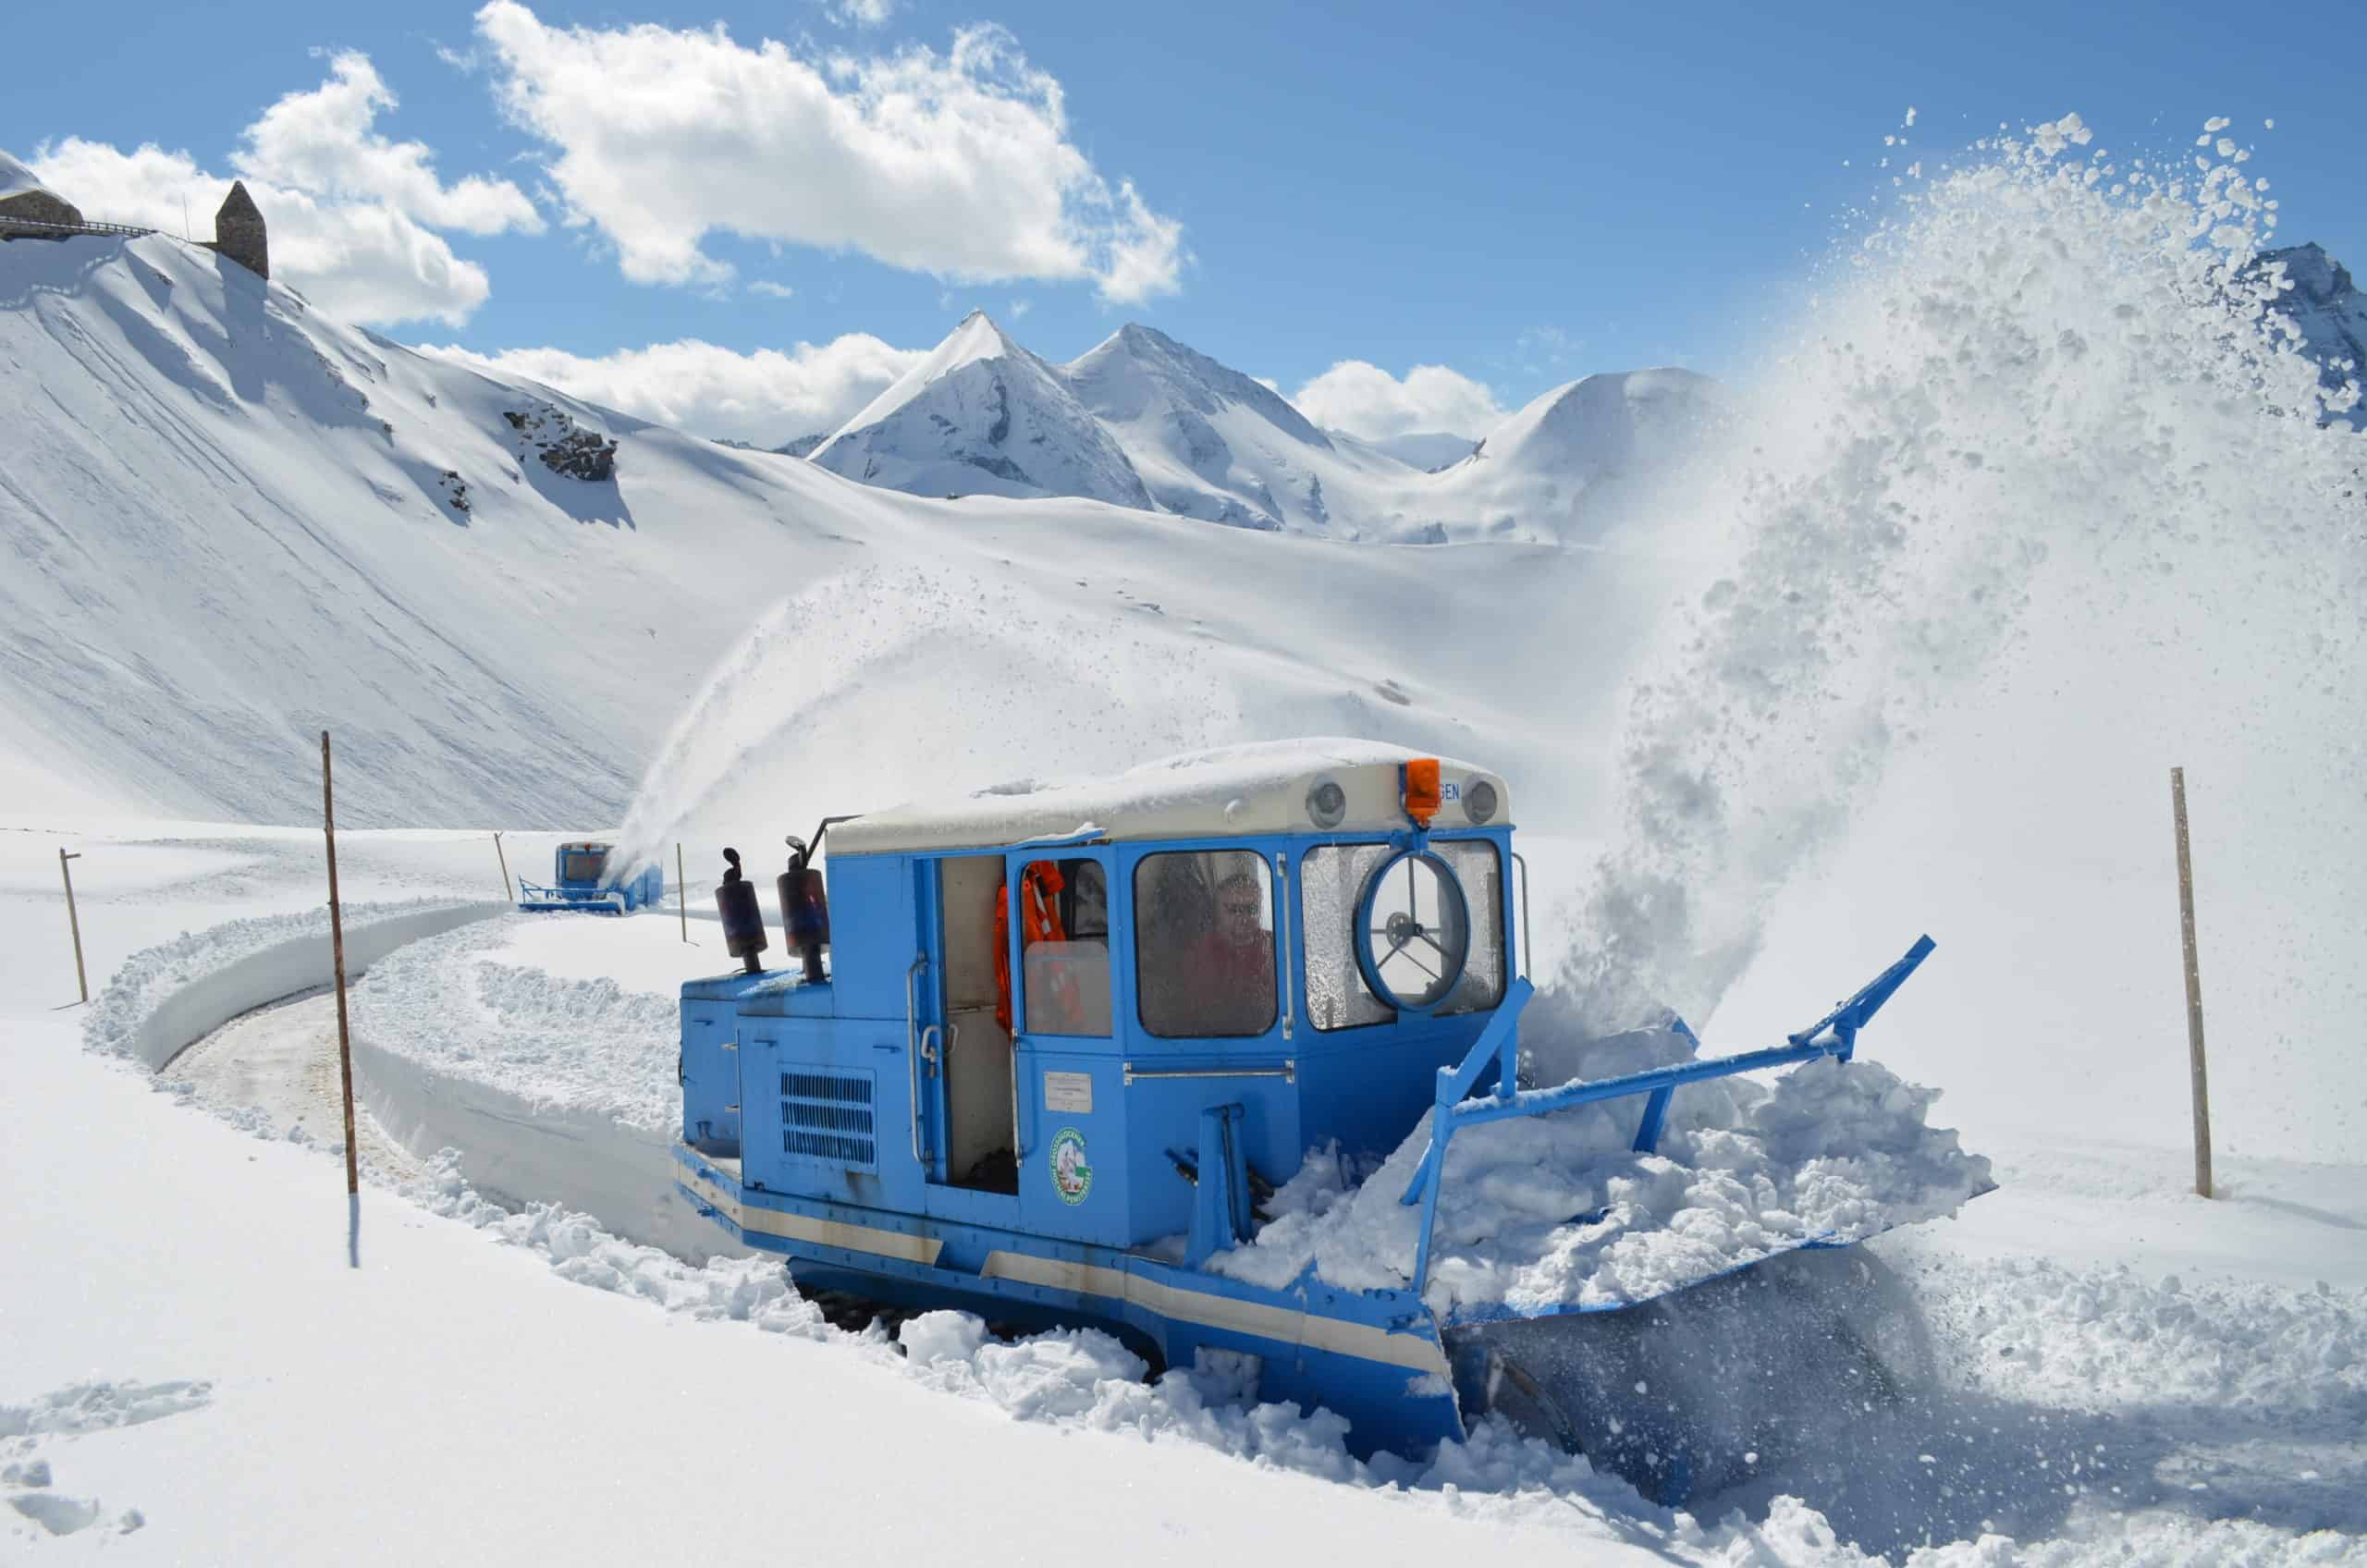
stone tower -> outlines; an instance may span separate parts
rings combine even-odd
[[[264,219],[241,181],[235,182],[216,215],[216,237],[211,248],[264,278],[269,278],[267,236]]]

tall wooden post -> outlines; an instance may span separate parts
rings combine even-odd
[[[502,833],[497,830],[493,836],[501,870],[505,891],[505,902],[515,902],[511,883],[506,865],[506,856],[501,844]]]
[[[677,846],[678,872],[678,910],[681,918],[681,940],[687,945],[687,884],[683,866],[682,847],[679,840]]]
[[[321,741],[324,790],[324,813],[329,886],[334,971],[337,995],[350,1216],[350,1263],[358,1268],[358,1163],[348,1005],[335,839],[330,735],[325,729]]]
[[[80,938],[79,923],[68,863],[74,858],[81,858],[79,852],[69,854],[60,847],[59,855],[72,936],[81,1002],[86,1004],[89,999],[82,948]]]
[[[2214,1195],[2203,1023],[2183,767],[2173,767],[2171,777],[2189,1028],[2195,1167],[2195,1192],[2207,1199]]]

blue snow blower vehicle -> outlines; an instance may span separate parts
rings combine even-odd
[[[1433,1221],[1449,1140],[1476,1124],[1619,1098],[1640,1102],[1635,1146],[1655,1147],[1674,1094],[1688,1083],[1853,1053],[1860,1030],[1932,948],[1928,938],[1832,1012],[1773,1048],[1546,1088],[1518,1087],[1516,1024],[1526,1002],[1526,869],[1514,851],[1512,797],[1498,775],[1370,742],[1314,741],[1204,753],[1088,785],[1000,791],[828,823],[829,900],[799,839],[781,884],[783,929],[806,961],[798,973],[764,972],[762,912],[737,863],[718,891],[728,945],[745,971],[682,985],[681,1191],[747,1245],[781,1254],[800,1288],[906,1310],[964,1308],[1001,1330],[1089,1325],[1114,1333],[1157,1366],[1191,1366],[1203,1350],[1257,1357],[1259,1399],[1327,1407],[1349,1419],[1351,1448],[1418,1456],[1489,1409],[1591,1455],[1671,1501],[1716,1470],[1730,1432],[1715,1412],[1647,1416],[1610,1409],[1668,1336],[1641,1331],[1651,1308],[1554,1303],[1466,1311],[1426,1303]],[[1377,1164],[1433,1112],[1427,1152],[1400,1202],[1421,1216],[1420,1254],[1404,1289],[1346,1289],[1306,1268],[1282,1289],[1248,1283],[1206,1266],[1254,1238],[1275,1187],[1327,1144]],[[1558,1330],[1602,1317],[1627,1320],[1624,1331],[1575,1338]]]
[[[554,885],[542,887],[521,878],[518,909],[528,913],[559,911],[619,915],[645,908],[656,908],[663,899],[662,871],[655,863],[644,866],[629,877],[612,880],[608,873],[614,847],[604,841],[562,842],[555,851]]]

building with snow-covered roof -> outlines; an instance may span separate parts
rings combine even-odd
[[[0,239],[26,238],[67,239],[79,232],[141,236],[155,231],[147,227],[92,221],[81,210],[42,185],[32,170],[8,153],[0,151]],[[215,216],[215,239],[197,244],[236,262],[264,279],[269,276],[267,227],[264,216],[241,180],[233,182]]]
[[[85,222],[80,210],[44,187],[28,166],[5,152],[0,152],[0,238],[55,237],[54,227],[79,227]]]

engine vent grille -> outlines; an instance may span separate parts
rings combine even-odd
[[[877,1172],[874,1073],[793,1064],[780,1073],[784,1153],[840,1167]]]

